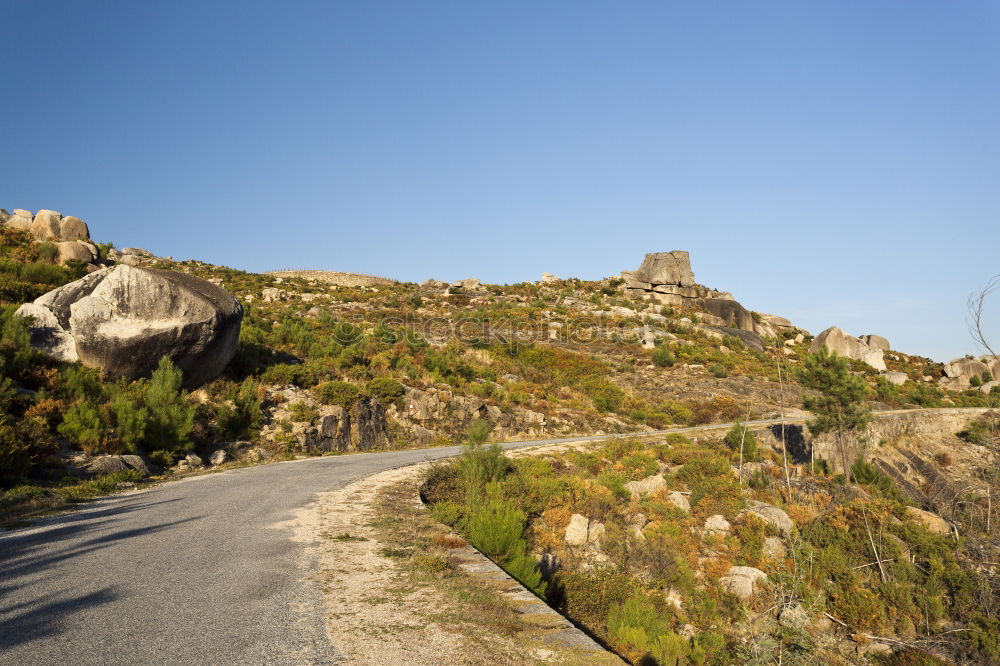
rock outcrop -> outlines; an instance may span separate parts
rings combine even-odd
[[[63,361],[77,362],[104,370],[111,377],[132,379],[151,373],[162,356],[168,356],[183,370],[187,387],[197,386],[220,374],[235,353],[243,312],[242,307],[232,295],[216,285],[184,273],[119,265],[99,270],[81,279],[58,288],[19,308],[17,315],[34,318],[31,328],[33,346]]]
[[[57,260],[62,266],[73,260],[88,263],[94,262],[98,256],[97,247],[90,242],[90,233],[87,224],[76,216],[62,216],[60,212],[49,210],[40,210],[35,214],[23,209],[13,209],[13,216],[0,208],[0,224],[30,232],[33,240],[40,243],[45,242],[55,243],[58,248]]]
[[[791,327],[790,321],[774,316],[774,324],[752,313],[735,300],[732,294],[715,290],[699,285],[695,281],[688,252],[676,250],[671,252],[647,253],[638,270],[621,272],[626,295],[641,297],[659,305],[676,306],[691,306],[703,312],[700,316],[706,326],[733,329],[754,334],[755,340],[743,340],[752,347],[762,348],[760,337],[777,337],[781,325],[786,324]]]
[[[944,366],[945,376],[938,381],[943,388],[958,391],[964,391],[971,387],[975,378],[979,378],[980,382],[987,383],[1000,376],[1000,359],[992,356],[984,356],[977,358],[962,358],[952,360]]]
[[[878,336],[864,336],[869,339],[874,339],[876,346],[872,347],[862,339],[847,334],[838,327],[834,326],[825,330],[815,337],[810,346],[810,351],[814,352],[823,347],[840,356],[861,361],[878,370],[883,372],[887,370],[883,356],[884,349],[888,348],[888,341]]]

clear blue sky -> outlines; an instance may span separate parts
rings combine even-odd
[[[0,65],[1,208],[50,208],[87,219],[96,239],[258,271],[294,267],[375,273],[410,281],[475,277],[492,282],[535,280],[543,272],[594,279],[637,267],[646,251],[689,249],[699,282],[731,291],[749,308],[785,315],[815,333],[834,323],[851,332],[885,334],[897,349],[944,359],[974,351],[963,321],[966,294],[1000,271],[1000,7],[995,0],[940,1],[524,2],[281,2],[0,0],[0,22],[6,33]],[[989,322],[1000,339],[1000,294]]]

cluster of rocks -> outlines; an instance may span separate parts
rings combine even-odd
[[[268,391],[268,403],[274,405],[270,413],[270,423],[262,428],[262,439],[270,441],[291,440],[286,442],[302,453],[316,454],[329,452],[362,451],[390,448],[394,441],[386,417],[386,410],[377,400],[366,398],[360,399],[349,407],[322,404],[309,392],[293,385],[274,387]],[[293,409],[296,404],[304,405],[316,416],[307,421],[297,421]]]
[[[798,330],[786,319],[771,315],[755,315],[737,302],[731,293],[711,289],[697,284],[691,267],[689,252],[677,250],[669,252],[648,253],[636,271],[622,271],[620,275],[623,281],[626,295],[642,297],[656,304],[671,306],[691,306],[704,313],[699,316],[706,324],[749,332],[759,337],[776,337],[786,330]]]
[[[839,356],[862,361],[875,369],[883,372],[887,369],[884,360],[884,353],[890,350],[889,342],[886,338],[875,335],[867,335],[859,337],[850,336],[835,325],[819,333],[813,340],[810,349],[813,353],[823,347]]]
[[[517,406],[505,411],[476,397],[457,395],[452,390],[432,387],[426,389],[404,386],[404,394],[401,405],[390,405],[386,413],[407,433],[411,440],[423,445],[442,439],[440,432],[463,432],[474,420],[483,420],[490,424],[492,436],[499,438],[522,436],[541,436],[548,424],[545,414]]]
[[[952,360],[944,366],[945,376],[939,380],[939,384],[944,388],[956,391],[964,391],[978,384],[981,392],[988,394],[996,387],[1000,385],[1000,357],[994,356],[982,356],[978,358],[964,358]]]
[[[163,356],[169,357],[184,373],[186,386],[195,387],[219,375],[235,354],[243,313],[240,303],[221,287],[185,273],[121,265],[96,270],[83,278],[60,287],[19,308],[15,315],[30,319],[31,345],[62,362],[78,362],[103,370],[109,377],[133,379],[149,374]]]
[[[13,209],[12,214],[0,208],[0,225],[28,231],[36,242],[51,242],[58,248],[57,260],[60,265],[65,265],[74,260],[93,265],[98,256],[98,248],[91,242],[88,225],[82,220],[74,216],[63,216],[60,212],[43,209],[33,214],[29,211],[22,209]]]

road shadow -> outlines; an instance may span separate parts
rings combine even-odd
[[[109,586],[97,591],[72,597],[49,601],[45,598],[29,603],[12,605],[9,609],[0,607],[0,653],[16,646],[60,633],[73,616],[85,610],[113,602],[120,597]],[[24,609],[29,606],[35,606],[18,614],[11,614],[15,611]]]

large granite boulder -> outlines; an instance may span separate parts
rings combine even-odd
[[[672,252],[648,253],[639,268],[631,275],[635,280],[653,285],[660,285],[667,284],[691,287],[696,285],[690,263],[690,257],[688,251],[670,251]]]
[[[825,330],[815,337],[811,344],[810,351],[814,352],[823,347],[839,356],[862,361],[872,367],[882,372],[887,370],[880,341],[886,340],[877,336],[866,336],[870,338],[876,338],[877,348],[872,348],[863,340],[847,334],[838,327],[834,326]],[[888,341],[884,346],[888,347]]]
[[[58,241],[60,238],[60,227],[62,215],[58,212],[49,210],[40,210],[35,215],[30,228],[33,236],[36,241]]]
[[[12,214],[7,220],[6,223],[9,227],[25,230],[30,230],[33,220],[33,214],[29,211],[22,209],[13,209]]]
[[[60,265],[64,265],[73,260],[81,261],[85,263],[92,263],[96,258],[97,253],[96,247],[88,243],[78,240],[56,242],[58,251],[57,260]]]
[[[214,284],[184,273],[119,265],[99,270],[81,279],[58,288],[19,308],[17,315],[32,318],[32,345],[66,362],[79,361],[86,365],[103,369],[110,377],[136,378],[150,373],[164,354],[183,370],[187,387],[197,386],[220,374],[235,353],[243,312],[242,307],[232,295]]]
[[[59,229],[60,239],[64,241],[86,241],[90,240],[89,228],[83,220],[74,216],[66,216],[61,219]]]

